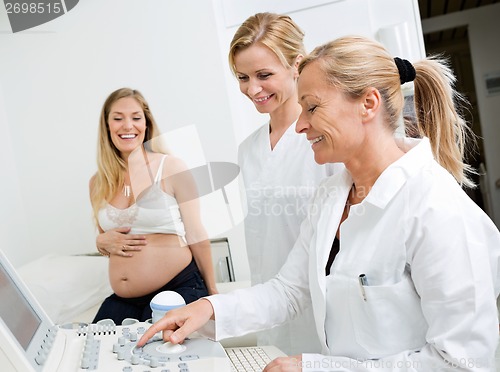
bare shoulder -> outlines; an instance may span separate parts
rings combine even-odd
[[[184,172],[188,170],[188,168],[186,164],[182,159],[172,155],[168,155],[166,159],[165,160],[163,167],[163,174],[168,176],[171,175],[180,174],[178,173]]]
[[[196,194],[192,187],[196,188],[196,182],[192,173],[185,162],[182,159],[175,156],[170,155],[165,159],[163,171],[163,175],[168,181],[167,183],[175,196],[179,202],[186,198],[190,200],[194,198]]]

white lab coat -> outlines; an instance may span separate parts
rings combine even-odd
[[[322,344],[322,354],[303,354],[303,371],[371,371],[394,370],[423,371],[456,370],[461,366],[470,371],[494,371],[494,355],[498,339],[498,325],[496,301],[499,291],[500,233],[491,220],[461,189],[451,175],[434,161],[428,140],[406,140],[407,153],[383,172],[367,196],[360,204],[352,206],[348,217],[341,226],[340,251],[335,260],[329,277],[325,277],[324,270],[352,181],[347,169],[327,179],[319,187],[307,218],[302,225],[299,238],[278,276],[264,284],[223,295],[209,297],[215,311],[215,337],[220,339],[274,326],[294,316],[312,298],[316,328]],[[361,273],[366,274],[368,285],[364,287],[366,301],[364,301],[358,278]]]
[[[270,146],[269,124],[264,125],[249,136],[239,147],[238,158],[246,191],[248,212],[244,222],[247,252],[251,275],[252,284],[262,283],[274,277],[283,265],[299,234],[300,226],[306,215],[308,206],[316,188],[322,179],[333,174],[333,165],[318,165],[314,160],[314,154],[305,135],[295,133],[295,122],[286,131],[272,150]],[[314,321],[310,308],[298,319],[270,331],[263,332],[258,335],[258,344],[274,344],[290,355],[304,350],[320,351],[319,341],[313,327]]]

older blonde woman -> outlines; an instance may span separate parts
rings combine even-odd
[[[274,360],[263,371],[442,371],[447,370],[494,371],[498,331],[496,300],[499,290],[500,233],[491,220],[462,190],[462,185],[470,184],[467,165],[462,160],[467,127],[456,109],[457,94],[452,87],[453,75],[446,65],[435,59],[427,59],[413,63],[393,57],[378,43],[363,37],[344,37],[318,47],[301,62],[298,92],[303,111],[295,128],[310,140],[317,163],[342,161],[346,169],[323,182],[316,193],[314,205],[301,227],[299,238],[278,276],[262,285],[224,295],[211,296],[170,313],[148,330],[138,345],[161,329],[166,329],[162,337],[176,343],[215,316],[215,337],[223,338],[279,324],[294,316],[312,298],[316,328],[322,344],[322,354],[304,354]],[[399,84],[414,80],[415,102],[420,139],[396,139],[394,134],[403,106],[403,96]],[[334,240],[339,242],[340,251],[331,248]],[[330,273],[325,275],[325,266],[330,266]]]

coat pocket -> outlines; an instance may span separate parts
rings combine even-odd
[[[370,358],[379,358],[406,350],[413,350],[420,349],[425,343],[425,336],[428,326],[421,309],[420,298],[416,292],[409,274],[406,272],[400,282],[390,285],[372,286],[366,284],[363,288],[366,301],[363,297],[359,281],[355,280],[351,281],[349,299],[349,307],[354,320],[353,324],[356,341],[361,346],[370,354]]]

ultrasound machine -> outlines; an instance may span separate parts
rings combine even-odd
[[[135,347],[138,340],[151,323],[128,319],[121,325],[116,325],[110,320],[101,321],[96,324],[78,323],[55,325],[49,318],[17,274],[3,253],[0,251],[0,371],[5,372],[68,372],[75,371],[136,372],[199,372],[262,371],[265,365],[276,357],[286,355],[274,346],[268,346],[223,348],[220,343],[198,337],[188,338],[181,346],[163,342],[159,333],[142,348]]]

